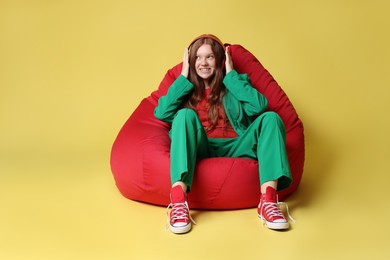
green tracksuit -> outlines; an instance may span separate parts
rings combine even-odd
[[[226,92],[223,98],[223,104],[230,123],[239,136],[235,138],[208,138],[204,129],[195,111],[187,108],[182,108],[183,101],[192,91],[195,86],[185,77],[180,75],[169,88],[167,94],[159,99],[154,115],[159,119],[173,124],[170,132],[171,142],[171,178],[172,184],[178,181],[182,181],[191,189],[193,178],[197,158],[222,157],[241,157],[255,159],[259,162],[260,183],[278,179],[278,190],[286,188],[290,185],[292,180],[285,145],[286,134],[283,122],[275,112],[265,112],[268,105],[268,100],[251,85],[249,77],[245,74],[238,74],[234,69],[225,76],[223,83],[226,87]]]

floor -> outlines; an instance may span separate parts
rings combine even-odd
[[[349,2],[337,1],[320,2],[307,1],[243,1],[231,3],[199,0],[190,13],[183,1],[173,0],[171,4],[156,0],[135,2],[122,0],[104,1],[4,1],[0,5],[0,259],[8,260],[35,259],[109,260],[148,259],[376,259],[389,259],[390,224],[389,189],[389,98],[390,38],[387,33],[390,26],[389,4],[383,0]],[[223,11],[212,14],[215,22],[207,23],[207,32],[212,32],[228,42],[242,44],[257,56],[285,90],[305,125],[306,159],[302,181],[297,192],[285,200],[296,223],[291,223],[291,229],[283,233],[264,228],[253,209],[226,211],[191,211],[196,223],[189,234],[175,235],[166,231],[166,209],[125,199],[117,190],[111,172],[109,162],[111,146],[120,128],[142,99],[154,91],[168,68],[180,62],[183,48],[195,37],[205,32],[198,20],[211,21],[206,9]]]
[[[380,199],[378,194],[367,194],[351,189],[347,191],[339,185],[331,185],[338,175],[342,175],[342,167],[349,167],[342,163],[333,166],[333,170],[320,172],[313,161],[315,158],[309,154],[304,178],[298,191],[285,201],[289,206],[291,214],[296,220],[288,231],[272,231],[263,226],[257,216],[255,209],[228,211],[192,211],[192,215],[197,223],[189,234],[175,235],[166,230],[166,208],[127,200],[119,194],[112,179],[108,163],[108,154],[94,154],[81,154],[73,155],[65,154],[53,156],[62,159],[57,162],[53,157],[48,164],[46,155],[33,155],[28,158],[14,157],[1,165],[2,178],[0,191],[2,210],[0,217],[1,238],[0,249],[0,259],[179,259],[184,256],[188,259],[254,259],[262,257],[266,259],[386,259],[388,252],[389,227],[385,224],[389,216],[389,210],[386,206],[386,198]],[[326,178],[320,178],[321,175],[330,175]],[[64,164],[63,159],[70,163]]]

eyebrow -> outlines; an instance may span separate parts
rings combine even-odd
[[[212,56],[210,55],[214,56],[216,55],[212,52],[205,54],[202,53],[200,54],[197,53],[196,56]]]

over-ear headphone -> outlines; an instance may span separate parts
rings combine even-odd
[[[203,34],[194,39],[190,44],[188,48],[188,50],[190,50],[192,46],[196,41],[200,39],[209,38],[214,40],[219,44],[220,44],[224,51],[225,50],[226,50],[225,46],[229,46],[229,44],[224,45],[221,40],[217,37],[211,34]],[[225,62],[226,58],[224,58],[221,64],[222,65],[222,69],[225,70]]]
[[[221,45],[224,50],[225,50],[225,47],[221,40],[217,37],[211,34],[205,34],[201,35],[194,39],[190,44],[188,48],[189,50],[195,42],[200,39],[209,38],[214,40]]]

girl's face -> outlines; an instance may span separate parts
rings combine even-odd
[[[215,56],[212,50],[211,45],[207,44],[203,44],[198,50],[197,52],[195,65],[195,69],[198,76],[202,78],[205,82],[209,82],[210,79],[214,76],[216,69],[216,63]]]

